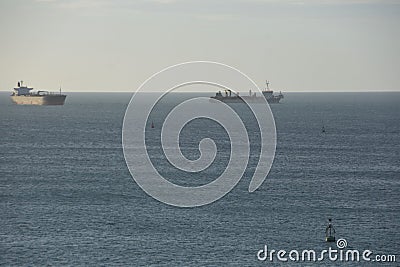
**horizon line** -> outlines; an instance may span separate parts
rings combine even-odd
[[[375,93],[381,92],[379,93],[388,92],[399,92],[400,94],[400,90],[364,90],[344,91],[332,91],[328,90],[322,91],[323,90],[313,91],[314,90],[309,91],[305,90],[306,91],[283,91],[281,90],[277,91],[273,90],[273,92],[292,93],[373,93],[377,92]],[[70,91],[64,90],[61,92],[66,93],[134,93],[137,91]],[[173,93],[215,93],[215,91],[182,91],[180,92],[170,92]],[[143,93],[161,93],[166,91],[150,91],[148,92],[140,92]],[[11,91],[0,90],[0,93],[6,93]],[[50,91],[48,92],[52,92],[54,91]]]

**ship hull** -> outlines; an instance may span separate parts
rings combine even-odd
[[[30,95],[24,95],[16,96],[18,95],[14,95],[10,97],[13,103],[20,105],[63,105],[65,101],[66,97],[66,95],[44,95],[40,96]]]
[[[265,103],[265,99],[270,104],[279,103],[282,97],[276,96],[266,99],[263,97],[259,97],[243,96],[244,97],[235,96],[219,97],[213,96],[215,97],[210,97],[210,100],[213,101],[218,100],[222,102],[229,103],[242,103],[245,101],[244,100],[250,103]]]

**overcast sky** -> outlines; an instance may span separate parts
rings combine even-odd
[[[216,61],[236,67],[251,77],[259,86],[263,86],[265,79],[270,79],[272,88],[284,91],[359,91],[400,90],[400,1],[392,0],[213,0],[136,0],[0,0],[0,91],[11,91],[16,82],[21,79],[36,88],[55,90],[61,85],[65,91],[133,91],[149,76],[170,65],[193,60],[205,60]]]

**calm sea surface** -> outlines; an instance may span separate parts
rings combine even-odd
[[[299,250],[310,249],[320,251],[336,244],[324,243],[324,232],[328,218],[332,216],[338,238],[346,238],[349,249],[371,250],[376,254],[395,254],[398,261],[391,266],[400,265],[400,93],[288,93],[281,104],[271,106],[277,125],[277,153],[272,169],[262,186],[254,193],[248,193],[248,186],[258,158],[259,138],[252,116],[239,104],[232,106],[242,114],[249,132],[252,152],[249,166],[239,184],[226,196],[215,203],[198,208],[177,208],[160,203],[143,192],[132,178],[125,163],[121,143],[122,120],[131,94],[70,93],[63,107],[12,105],[8,93],[0,93],[0,265],[32,266],[43,265],[208,266],[260,266],[275,265],[290,266],[294,263],[259,262],[256,253],[266,245],[271,249]],[[198,157],[198,142],[205,137],[213,137],[219,149],[217,160],[203,174],[189,175],[173,169],[162,154],[158,137],[165,112],[190,94],[177,94],[163,100],[151,116],[156,128],[146,134],[146,142],[153,161],[160,172],[173,182],[189,185],[204,184],[214,179],[223,171],[228,159],[230,147],[223,129],[209,120],[194,121],[182,131],[183,154],[190,158]],[[325,261],[318,265],[341,265],[345,263]],[[323,125],[327,133],[320,133]]]

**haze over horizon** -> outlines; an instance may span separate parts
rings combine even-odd
[[[392,0],[248,0],[219,1],[145,0],[132,1],[124,0],[6,0],[0,2],[0,91],[11,91],[19,79],[28,85],[39,89],[56,90],[61,86],[67,92],[93,91],[100,92],[124,91],[131,92],[153,74],[169,66],[188,61],[203,60],[220,62],[237,68],[254,80],[260,87],[264,86],[266,79],[270,80],[272,89],[287,91],[400,91],[400,1]]]

